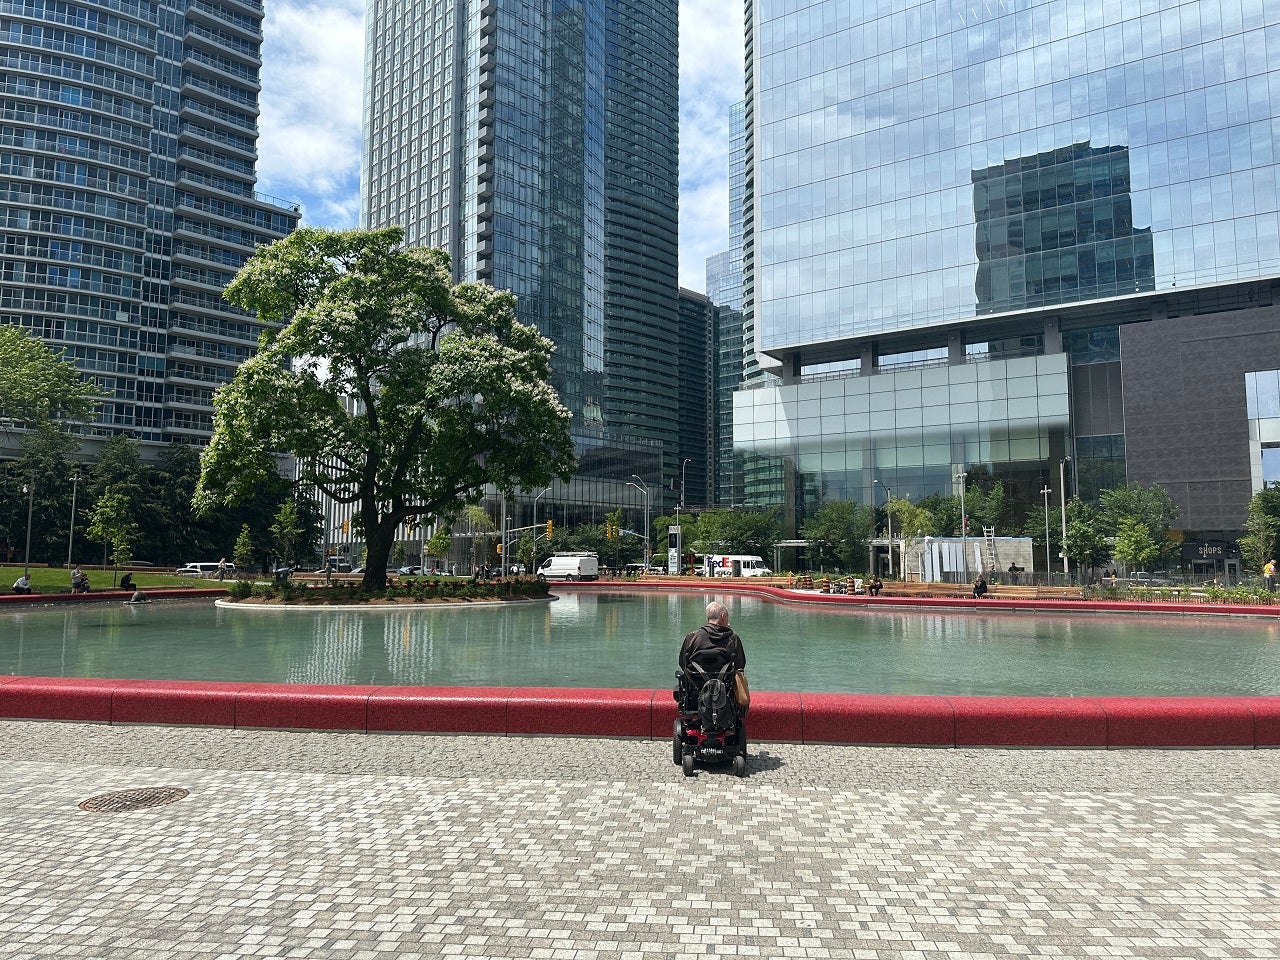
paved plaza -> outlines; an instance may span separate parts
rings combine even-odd
[[[871,960],[968,960],[1011,957],[1277,958],[1280,952],[1280,751],[1033,751],[866,748],[754,744],[746,780],[712,769],[685,781],[664,742],[331,734],[2,722],[0,743],[0,957],[330,958],[505,957],[593,960],[723,957],[835,957]],[[169,805],[120,813],[85,812],[76,805],[99,794],[146,787],[181,787],[190,795]]]

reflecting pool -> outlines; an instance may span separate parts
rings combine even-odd
[[[567,592],[551,603],[387,611],[227,610],[205,601],[11,610],[0,613],[0,673],[49,676],[221,680],[327,684],[663,687],[671,682],[680,639],[703,622],[705,603],[717,594],[620,594]],[[756,597],[727,595],[732,624],[744,639],[753,689],[886,693],[1058,695],[1199,695],[1280,694],[1280,620],[1134,615],[996,614],[779,605]]]

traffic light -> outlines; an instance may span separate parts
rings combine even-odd
[[[553,536],[553,522],[550,518],[546,522],[546,536],[549,541]]]
[[[342,525],[342,531],[344,535],[349,534],[350,528],[350,520],[345,520],[344,518]]]
[[[503,551],[503,546],[500,542],[498,545],[497,543],[497,552],[499,556],[501,556]]]

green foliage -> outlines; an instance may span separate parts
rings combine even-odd
[[[1277,537],[1280,533],[1280,520],[1260,512],[1256,512],[1251,508],[1244,526],[1245,532],[1238,540],[1245,568],[1254,571],[1261,571],[1270,559],[1275,558]]]
[[[104,395],[95,385],[82,379],[73,364],[38,340],[16,326],[0,323],[0,424],[38,428],[57,419],[87,420],[91,417],[97,400]]]
[[[410,601],[422,603],[484,601],[531,598],[540,599],[548,596],[548,584],[534,577],[507,578],[492,582],[474,582],[469,578],[433,577],[414,577],[392,580],[380,591],[367,591],[362,587],[336,580],[323,584],[294,581],[237,581],[228,585],[229,595],[235,599],[282,601],[304,605],[334,605],[383,601],[396,602]]]
[[[427,556],[444,558],[448,557],[452,544],[451,529],[445,526],[439,526],[426,544],[426,552]]]
[[[1158,559],[1171,555],[1176,546],[1169,541],[1169,531],[1180,510],[1164,488],[1154,484],[1149,488],[1135,482],[1110,490],[1103,490],[1099,497],[1099,508],[1104,521],[1103,528],[1116,532],[1117,542],[1126,520],[1138,522],[1146,529],[1147,537],[1156,547],[1156,552],[1143,565],[1148,566]],[[1125,562],[1117,552],[1114,557],[1121,562]]]
[[[90,522],[87,531],[90,537],[112,546],[112,562],[116,567],[128,565],[132,557],[133,544],[138,535],[138,526],[129,519],[128,502],[122,493],[109,489],[101,494],[90,512]]]
[[[1152,536],[1148,527],[1142,520],[1134,517],[1122,517],[1117,531],[1113,553],[1114,558],[1129,570],[1149,569],[1161,554],[1160,546]]]
[[[400,229],[334,232],[306,227],[255,253],[224,293],[230,302],[282,327],[215,397],[215,432],[204,454],[195,500],[201,510],[242,500],[276,470],[276,450],[298,457],[301,483],[315,486],[337,502],[355,504],[368,542],[365,588],[381,587],[396,527],[411,514],[450,519],[491,485],[506,493],[570,477],[575,465],[567,411],[549,385],[551,341],[516,320],[514,296],[478,283],[452,284],[448,255],[440,251],[404,248]]]
[[[233,560],[237,568],[238,575],[246,573],[253,567],[254,547],[249,525],[246,523],[241,526],[240,532],[236,539],[233,554]]]
[[[848,572],[861,572],[867,569],[869,553],[869,542],[874,533],[875,515],[871,507],[849,501],[838,501],[822,505],[802,526],[801,535],[809,542],[811,564],[822,568],[833,566]]]
[[[294,565],[297,561],[296,545],[302,530],[299,521],[297,505],[291,498],[286,498],[281,504],[276,514],[275,522],[271,525],[270,530],[276,549],[276,555],[284,565]]]
[[[1067,541],[1064,548],[1069,560],[1087,570],[1103,566],[1110,560],[1112,551],[1102,529],[1102,518],[1098,509],[1074,496],[1067,504]]]
[[[781,537],[781,524],[777,512],[771,510],[719,509],[701,512],[692,530],[686,530],[683,538],[686,547],[701,553],[711,552],[756,555],[766,559],[770,558],[774,547]],[[682,514],[681,525],[688,525],[689,518]]]

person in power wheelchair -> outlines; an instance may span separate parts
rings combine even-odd
[[[744,777],[746,770],[746,733],[743,718],[746,711],[738,704],[735,693],[735,679],[738,672],[744,670],[746,660],[741,638],[730,629],[728,610],[722,602],[712,601],[706,608],[707,624],[685,637],[679,655],[674,694],[680,713],[673,730],[673,762],[682,767],[685,776],[692,776],[696,760],[732,760],[734,773]]]

